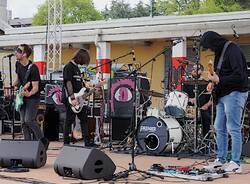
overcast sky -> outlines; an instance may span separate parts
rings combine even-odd
[[[33,14],[36,13],[38,6],[46,1],[47,0],[7,0],[8,4],[8,10],[12,10],[12,18],[16,17],[23,18],[28,18],[32,17]],[[106,4],[110,5],[111,0],[93,0],[95,5],[97,9],[101,10],[104,9],[104,8]],[[125,2],[127,2],[133,6],[133,5],[138,3],[140,1],[138,0],[125,0]],[[141,0],[142,2],[147,3],[150,1],[148,0]]]

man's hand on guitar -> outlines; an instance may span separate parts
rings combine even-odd
[[[219,77],[218,76],[214,71],[213,75],[209,74],[208,77],[209,80],[216,84],[220,83],[219,82]]]
[[[207,86],[207,90],[208,92],[212,92],[214,88],[214,83],[210,82],[209,82]]]
[[[79,103],[77,99],[75,98],[73,99],[71,99],[71,105],[74,107],[78,105],[79,105]]]
[[[27,89],[23,89],[21,93],[20,92],[20,96],[27,97],[31,96],[30,93]]]

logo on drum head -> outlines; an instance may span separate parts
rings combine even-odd
[[[129,102],[132,98],[132,93],[130,89],[126,87],[120,87],[115,93],[115,97],[116,101],[121,102]]]
[[[140,132],[155,132],[156,131],[156,127],[145,126],[141,126],[140,128]]]

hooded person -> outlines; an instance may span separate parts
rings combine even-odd
[[[240,48],[234,43],[229,41],[216,32],[210,31],[206,31],[202,37],[200,43],[202,50],[209,50],[215,53],[214,66],[214,71],[216,71],[220,58],[223,53],[223,48],[225,47],[224,55],[221,66],[218,72],[208,76],[210,81],[207,87],[207,91],[214,91],[216,98],[216,116],[214,125],[215,125],[217,140],[217,159],[204,168],[209,169],[213,169],[221,166],[227,172],[231,172],[240,173],[242,170],[240,164],[240,158],[242,149],[241,118],[242,114],[248,95],[248,87],[247,66],[245,57]],[[228,133],[231,137],[231,155],[232,153],[231,161],[227,163],[228,145]]]

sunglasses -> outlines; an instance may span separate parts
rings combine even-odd
[[[18,47],[15,51],[15,53],[17,53],[22,54],[23,52],[23,50],[22,49]]]

